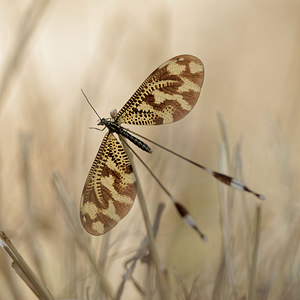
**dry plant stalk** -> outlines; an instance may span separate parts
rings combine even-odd
[[[231,189],[226,191],[224,185],[220,189],[220,202],[221,210],[220,219],[223,239],[223,243],[221,253],[221,260],[218,271],[213,292],[213,299],[220,299],[220,297],[225,297],[236,298],[238,294],[238,277],[236,273],[237,271],[238,265],[236,261],[233,246],[235,242],[233,217],[234,205],[234,196]],[[250,217],[247,214],[245,205],[245,201],[242,201],[246,230],[246,239],[250,249],[253,249],[252,254],[246,253],[247,258],[249,255],[248,270],[248,299],[250,300],[254,299],[256,289],[255,284],[256,276],[257,258],[258,254],[261,225],[261,212],[262,208],[261,204],[257,204],[256,209],[256,218],[254,240],[253,240],[250,227],[251,227]],[[220,159],[221,169],[229,169],[229,173],[237,173],[233,170],[237,170],[242,173],[240,153],[239,154],[240,144],[236,146],[237,152],[231,157],[229,141],[227,135],[226,125],[221,114],[218,114],[218,118],[222,139],[222,144],[220,147]],[[243,193],[241,198],[244,198]]]
[[[136,170],[132,158],[129,148],[126,142],[122,136],[119,137],[122,143],[126,153],[131,163],[133,170],[136,175],[137,188],[137,192],[138,198],[146,228],[150,251],[151,257],[153,261],[156,270],[159,295],[161,300],[168,299],[168,294],[167,290],[168,284],[167,279],[165,275],[166,273],[166,269],[162,264],[159,257],[158,252],[156,245],[149,215],[147,207],[146,202]]]
[[[252,257],[251,268],[250,277],[249,290],[248,295],[248,299],[251,300],[255,299],[255,291],[256,273],[257,261],[259,244],[261,228],[261,206],[262,205],[258,204],[256,210],[256,219],[255,238],[254,247]]]
[[[150,252],[149,251],[149,241],[146,236],[141,242],[139,247],[134,255],[125,262],[125,272],[122,277],[122,281],[117,291],[116,300],[120,300],[122,296],[124,290],[125,284],[130,279],[134,284],[139,292],[145,297],[146,293],[140,286],[134,278],[133,275],[136,265],[139,260],[143,262],[149,263]],[[156,238],[159,227],[160,220],[165,204],[161,202],[158,206],[153,224],[153,232],[154,238]]]
[[[0,245],[4,250],[13,260],[12,267],[16,272],[39,299],[46,300],[54,300],[54,298],[49,291],[46,286],[45,287],[40,279],[36,276],[32,270],[28,265],[9,239],[3,231],[0,231]]]

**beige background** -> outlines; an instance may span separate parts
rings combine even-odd
[[[83,185],[104,133],[88,129],[96,124],[97,118],[82,96],[80,89],[84,90],[101,116],[107,117],[113,108],[120,109],[147,75],[169,58],[184,53],[193,54],[203,61],[205,68],[205,79],[199,102],[186,118],[177,123],[159,127],[137,127],[132,129],[194,160],[214,169],[242,178],[249,186],[267,197],[262,210],[262,228],[259,248],[255,299],[295,299],[299,289],[299,197],[300,131],[299,82],[300,68],[299,1],[195,1],[74,1],[1,1],[0,9],[0,229],[4,230],[24,257],[56,298],[86,299],[86,290],[89,285],[90,299],[99,299],[93,283],[93,273],[83,250],[78,246],[65,221],[65,213],[60,207],[52,184],[53,172],[59,172],[77,214]],[[221,293],[225,299],[247,299],[252,246],[257,200],[253,196],[239,192],[230,193],[230,200],[223,199],[226,192],[213,179],[194,167],[153,146],[153,154],[140,153],[147,163],[179,201],[189,208],[199,226],[207,235],[209,241],[206,245],[180,220],[170,202],[143,167],[136,163],[152,219],[159,201],[166,203],[158,236],[158,250],[163,262],[188,291],[197,289],[191,299],[213,299],[218,271],[221,265],[224,225],[220,220],[222,213],[229,217],[230,247],[230,267],[224,268],[225,280]],[[144,226],[137,200],[130,214],[110,233],[108,250],[104,252],[108,259],[105,274],[115,293],[124,272],[123,264],[137,249],[145,234]],[[32,293],[9,267],[10,259],[0,250],[0,299],[33,299]],[[225,164],[217,113],[221,114],[226,126],[232,166],[241,155],[242,173]],[[91,237],[87,246],[97,259],[104,237]],[[129,282],[125,289],[123,299],[139,299],[143,298]],[[146,268],[140,264],[135,274],[142,286],[147,286]],[[179,284],[173,285],[179,298],[183,290]]]

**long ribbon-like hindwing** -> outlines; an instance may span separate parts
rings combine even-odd
[[[196,57],[189,55],[180,55],[169,60],[152,72],[118,113],[115,120],[101,119],[97,125],[104,125],[110,130],[105,136],[86,180],[82,194],[80,211],[81,221],[85,229],[93,235],[100,235],[110,230],[126,215],[132,206],[136,195],[136,182],[132,167],[124,150],[113,134],[113,131],[128,138],[138,146],[147,152],[151,152],[150,148],[140,140],[130,135],[121,128],[120,123],[143,125],[159,125],[174,122],[183,118],[194,106],[198,99],[204,76],[204,70],[202,62]]]
[[[144,142],[129,133],[130,131],[120,126],[123,123],[137,125],[160,125],[175,122],[181,119],[190,112],[198,100],[204,77],[204,68],[202,62],[196,57],[189,55],[179,55],[167,61],[150,74],[137,90],[116,115],[113,120],[100,118],[98,125],[104,125],[109,131],[105,135],[87,178],[83,189],[80,210],[81,221],[85,229],[93,235],[100,235],[112,229],[128,212],[132,207],[136,194],[136,179],[130,162],[124,149],[113,133],[123,136],[148,153],[152,152],[151,148]],[[209,169],[159,145],[162,148],[203,169],[217,179],[232,187],[252,193],[260,199],[264,199],[262,195],[252,191],[236,179]],[[185,222],[195,230],[205,241],[205,236],[198,228],[192,217],[186,208],[176,200],[162,184],[150,169],[146,167],[172,201],[176,209]],[[157,145],[158,144],[146,138],[146,140]],[[141,159],[132,149],[139,160]]]

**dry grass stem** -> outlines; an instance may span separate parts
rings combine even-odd
[[[256,219],[254,241],[254,246],[252,254],[252,258],[250,274],[250,281],[249,286],[248,299],[251,300],[256,299],[255,290],[256,292],[256,281],[257,265],[258,259],[257,261],[258,255],[259,244],[261,228],[261,223],[262,205],[258,203],[256,210]]]
[[[117,292],[116,300],[120,300],[122,296],[125,285],[127,281],[132,281],[136,287],[139,291],[141,295],[145,296],[145,292],[143,288],[142,289],[135,279],[133,275],[136,265],[140,261],[149,264],[151,260],[149,262],[149,257],[150,253],[148,237],[145,237],[140,244],[140,245],[135,254],[125,262],[124,267],[125,265],[126,272],[123,274],[122,279]],[[162,213],[165,206],[162,202],[158,206],[153,224],[153,234],[155,239],[157,234]]]
[[[3,231],[0,231],[0,245],[6,253],[10,256],[13,261],[12,266],[15,271],[39,299],[46,300],[54,300],[54,298],[49,291],[34,273],[27,263],[25,261],[22,256],[17,250],[9,239]]]
[[[167,279],[165,276],[166,272],[164,265],[161,263],[155,241],[152,227],[149,214],[147,207],[145,198],[142,190],[142,186],[139,180],[136,170],[129,147],[125,140],[120,136],[121,141],[124,148],[132,164],[133,170],[136,176],[137,186],[137,194],[142,213],[146,228],[150,251],[151,257],[156,270],[157,281],[156,279],[158,288],[159,294],[161,300],[167,299],[168,295],[167,289],[168,289]]]

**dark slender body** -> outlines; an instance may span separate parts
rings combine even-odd
[[[121,135],[129,140],[137,146],[143,150],[149,153],[152,153],[152,151],[150,147],[145,143],[129,133],[127,131],[114,121],[112,121],[109,119],[101,118],[97,125],[102,125],[106,126],[109,130],[111,132],[116,133],[119,135]]]

